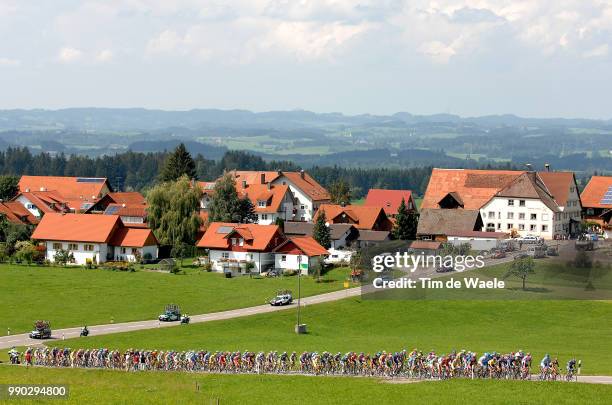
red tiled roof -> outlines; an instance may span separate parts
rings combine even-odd
[[[21,203],[14,201],[10,201],[6,202],[0,202],[0,213],[6,215],[8,221],[15,223],[22,224],[36,224],[40,221],[26,209]]]
[[[158,245],[158,242],[151,230],[147,228],[140,228],[124,227],[116,230],[113,234],[109,242],[109,244],[113,246],[132,247],[141,247]]]
[[[251,201],[254,207],[254,211],[257,213],[274,213],[279,211],[284,198],[289,191],[289,186],[280,184],[276,185],[270,185],[268,189],[268,184],[247,184],[246,188],[242,188],[242,184],[236,183],[238,194],[241,198],[248,197]],[[266,201],[266,207],[260,207],[258,203],[260,201]]]
[[[314,239],[310,236],[292,236],[274,250],[276,252],[298,254],[303,254],[309,257],[325,255],[330,253]]]
[[[573,172],[566,172],[550,171],[552,172],[543,171],[537,173],[554,199],[559,206],[566,206],[569,195],[570,189],[571,186],[577,187],[575,177]]]
[[[412,201],[412,192],[409,190],[397,190],[375,189],[370,189],[366,197],[364,204],[366,206],[371,206],[382,207],[388,215],[393,215],[397,214],[400,205],[403,198],[404,199],[406,206]],[[412,209],[415,209],[414,204]]]
[[[147,215],[146,206],[142,205],[135,205],[137,206],[131,205],[125,206],[121,204],[109,204],[104,213],[106,215],[116,215],[123,216],[138,217],[145,218]]]
[[[103,243],[108,242],[114,232],[121,224],[120,216],[112,215],[67,214],[51,213],[47,213],[43,217],[39,224],[32,235],[32,239],[39,240],[48,240],[67,241],[84,242]]]
[[[201,239],[197,243],[198,247],[213,249],[229,249],[231,242],[227,236],[234,232],[238,232],[245,237],[244,245],[240,247],[245,250],[254,251],[264,251],[269,248],[273,248],[274,237],[279,234],[279,227],[275,225],[241,224],[231,223],[212,222],[208,227]],[[247,241],[246,235],[249,239]]]
[[[283,175],[289,180],[298,188],[310,197],[314,201],[326,201],[330,200],[330,196],[327,190],[322,186],[313,178],[307,173],[295,172],[282,172]]]
[[[94,200],[102,197],[105,187],[110,189],[106,178],[69,177],[55,176],[31,176],[23,175],[19,182],[19,187],[20,191],[56,191],[62,195],[65,199],[72,200]]]
[[[28,192],[21,192],[13,199],[16,200],[20,195],[24,197],[38,208],[42,213],[64,212],[68,212],[72,207],[69,201],[68,201],[56,191],[32,191]]]
[[[141,205],[146,205],[146,201],[144,196],[138,192],[111,192],[106,195],[112,202],[116,204],[125,204],[126,206]]]
[[[580,195],[582,206],[586,208],[612,208],[612,203],[608,204],[602,203],[604,196],[608,190],[612,190],[612,177],[604,176],[592,176],[589,182]]]
[[[386,215],[382,207],[377,207],[353,205],[344,206],[331,204],[322,204],[315,215],[315,220],[321,212],[325,212],[327,221],[331,223],[337,223],[341,222],[341,215],[345,215],[353,221],[356,228],[361,229],[374,230],[375,225],[377,220],[381,215],[387,218],[388,225],[383,225],[383,228],[390,228],[388,229],[375,229],[376,230],[390,230],[391,224]]]

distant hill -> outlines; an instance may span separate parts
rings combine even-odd
[[[208,159],[218,160],[223,156],[228,149],[222,146],[218,146],[191,141],[183,140],[185,141],[177,140],[170,140],[166,141],[140,141],[129,144],[128,150],[129,149],[135,152],[156,152],[171,151],[182,142],[184,143],[188,151],[193,155],[201,154],[203,156]]]

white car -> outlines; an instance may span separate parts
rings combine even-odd
[[[518,241],[525,243],[540,243],[542,240],[542,238],[538,236],[534,235],[525,235],[525,236],[517,238]]]

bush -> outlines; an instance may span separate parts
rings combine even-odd
[[[65,250],[63,249],[58,249],[54,255],[54,262],[61,265],[65,265],[69,263],[74,263],[75,259],[73,253]]]
[[[202,269],[207,272],[212,272],[212,263],[208,262],[203,265]]]
[[[284,270],[283,271],[283,276],[294,276],[298,274],[298,270],[294,269],[286,269]]]

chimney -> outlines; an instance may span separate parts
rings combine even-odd
[[[533,169],[532,164],[528,163],[525,164],[525,165],[527,168],[529,172],[533,172]]]
[[[265,173],[261,173],[260,176],[260,184],[264,184],[266,183],[265,178]]]
[[[246,180],[242,180],[242,188],[245,189],[247,188],[247,182]]]
[[[303,169],[301,169],[300,172],[300,176],[303,180],[305,176],[305,173]]]
[[[278,169],[277,169],[277,173],[279,176],[282,175],[282,170]]]
[[[271,190],[271,184],[269,181],[267,184],[267,189],[270,190]]]
[[[550,172],[550,164],[546,163],[545,166],[547,172]]]

